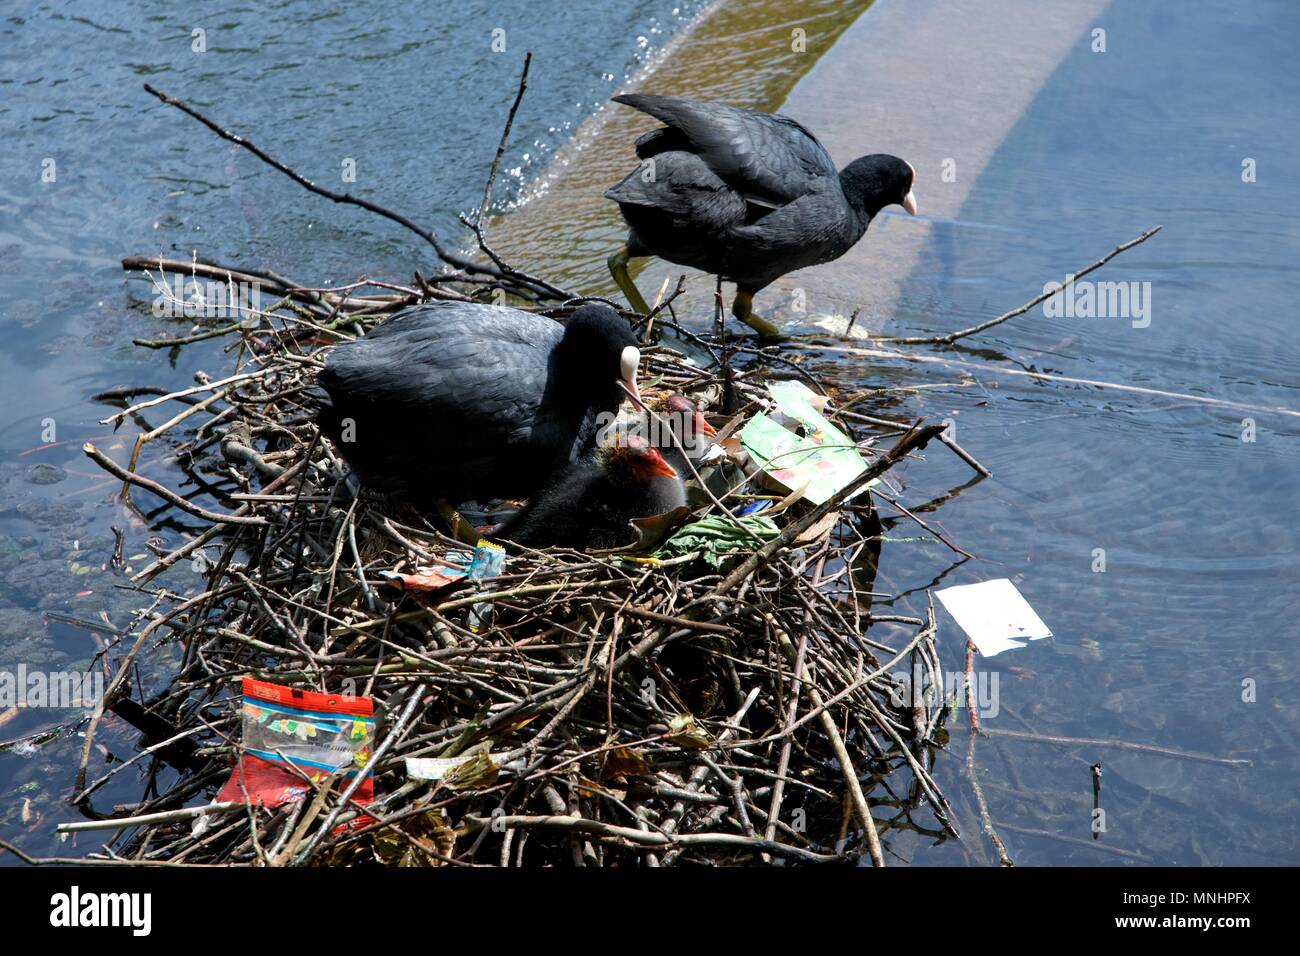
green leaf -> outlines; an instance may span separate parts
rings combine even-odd
[[[713,568],[719,570],[736,560],[735,552],[749,553],[755,549],[755,535],[761,542],[770,540],[780,535],[780,530],[772,520],[762,515],[752,515],[740,519],[712,516],[685,525],[679,529],[655,552],[655,556],[662,559],[676,557],[697,551],[701,551],[701,558]]]

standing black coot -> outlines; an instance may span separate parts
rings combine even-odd
[[[642,164],[604,195],[618,203],[630,230],[625,247],[608,259],[611,273],[635,310],[648,311],[627,270],[628,258],[652,255],[711,273],[738,284],[732,313],[765,336],[777,336],[776,326],[752,313],[752,295],[789,271],[838,259],[863,236],[872,218],[886,205],[898,204],[915,216],[917,208],[912,189],[916,171],[906,161],[884,153],[860,157],[838,172],[829,154],[812,133],[788,117],[685,98],[626,93],[613,98],[667,124],[638,138],[634,146]]]
[[[555,546],[579,549],[603,549],[620,547],[635,543],[637,535],[629,520],[663,514],[686,504],[685,490],[677,473],[645,438],[634,433],[622,433],[614,444],[599,448],[586,458],[561,470],[519,511],[494,532],[493,537],[536,548]]]
[[[625,394],[640,402],[635,378],[640,353],[628,324],[610,307],[593,303],[577,308],[565,326],[550,319],[506,307],[459,302],[437,302],[401,311],[358,340],[336,346],[316,380],[327,394],[317,420],[364,482],[379,490],[452,502],[529,495],[557,469],[583,457],[593,445],[601,416],[615,414]]]

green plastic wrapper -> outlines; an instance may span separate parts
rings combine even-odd
[[[763,414],[750,420],[738,435],[745,449],[758,464],[765,467],[767,474],[791,491],[807,485],[803,498],[815,505],[823,504],[865,470],[867,465],[851,439],[821,415],[808,400],[814,395],[799,381],[784,381],[769,385],[768,390],[784,415],[799,422],[808,434],[801,436]],[[873,481],[857,491],[853,497],[877,482]]]

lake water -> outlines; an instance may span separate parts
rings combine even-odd
[[[1140,741],[1256,762],[1245,771],[1086,746],[1067,751],[1035,744],[980,745],[988,781],[1025,792],[1021,798],[990,788],[995,821],[1087,839],[1092,797],[1088,763],[1101,761],[1109,830],[1103,841],[1167,864],[1266,865],[1300,863],[1300,796],[1296,740],[1300,708],[1288,685],[1300,662],[1296,615],[1300,565],[1300,417],[993,375],[976,367],[966,388],[925,393],[906,407],[958,421],[958,440],[995,473],[941,513],[946,532],[983,559],[947,574],[944,583],[1024,575],[1019,587],[1055,632],[1055,642],[995,658],[1028,673],[1002,673],[1002,701],[1041,733]],[[987,364],[1153,388],[1257,406],[1300,408],[1300,361],[1289,312],[1300,260],[1300,156],[1296,118],[1300,76],[1285,66],[1300,31],[1300,11],[1286,3],[1160,3],[1112,2],[1097,21],[1107,30],[1107,52],[1098,54],[1085,34],[1057,68],[981,173],[957,220],[934,230],[901,295],[893,334],[945,332],[1000,314],[1156,223],[1164,231],[1089,278],[1150,284],[1150,319],[1048,318],[1038,309],[944,354]],[[1123,860],[1049,840],[1004,831],[1018,863],[1104,864]],[[918,468],[907,500],[922,501],[967,478],[960,463],[947,462],[947,477]],[[883,569],[902,586],[917,584],[922,567],[901,547],[886,551]],[[1256,182],[1242,182],[1245,159],[1255,160]],[[1105,550],[1105,573],[1094,572],[1097,548]],[[1026,729],[1004,712],[998,726]],[[1257,691],[1253,704],[1242,700],[1249,680]]]
[[[845,269],[801,274],[833,312],[862,306],[889,335],[947,332],[1008,310],[1155,223],[1165,230],[1088,278],[1150,284],[1147,318],[1050,318],[1039,309],[950,349],[916,348],[914,354],[974,363],[960,367],[838,355],[846,379],[904,389],[882,395],[877,410],[954,420],[957,439],[994,472],[927,517],[979,559],[965,562],[903,521],[892,527],[876,584],[901,611],[923,610],[926,587],[1012,577],[1056,636],[977,665],[999,681],[1001,712],[986,725],[1053,735],[1124,740],[1255,762],[1246,770],[1092,745],[1063,748],[1005,738],[980,740],[976,761],[994,817],[1016,863],[1109,865],[1134,861],[1098,845],[1172,865],[1300,863],[1296,673],[1300,418],[1238,406],[1300,408],[1300,363],[1287,306],[1300,260],[1299,78],[1291,64],[1300,15],[1288,2],[1104,3],[1042,74],[1028,74],[974,168],[958,162],[960,197],[944,210],[942,162],[979,133],[931,123],[976,65],[900,53],[917,37],[881,35],[900,18],[901,0],[865,4],[717,4],[621,1],[566,4],[562,19],[515,1],[458,5],[455,19],[413,3],[374,13],[351,4],[288,3],[267,11],[205,2],[167,16],[144,4],[10,5],[0,26],[0,127],[5,143],[0,204],[0,666],[81,669],[106,637],[47,618],[46,611],[125,626],[141,599],[104,568],[121,528],[129,557],[152,535],[176,543],[186,526],[169,516],[146,528],[112,500],[114,488],[79,452],[86,438],[125,461],[134,425],[111,437],[92,393],[139,382],[184,385],[196,370],[227,367],[216,348],[191,347],[176,357],[132,347],[131,338],[188,331],[152,317],[148,285],[122,275],[120,257],[148,253],[250,264],[324,285],[367,274],[401,280],[433,265],[427,251],[395,225],[316,198],[143,93],[142,81],[194,103],[328,187],[352,189],[460,240],[455,213],[476,207],[526,48],[537,58],[497,192],[501,246],[526,267],[593,290],[610,290],[601,269],[618,218],[591,192],[628,153],[616,119],[589,120],[610,93],[667,50],[648,86],[776,109],[787,101],[832,141],[862,127],[866,91],[833,82],[836,69],[881,70],[914,92],[907,123],[929,135],[937,152],[917,169],[923,223],[883,218]],[[75,816],[66,805],[81,741],[69,735],[28,753],[0,752],[0,835],[36,852],[55,852],[52,823]],[[968,848],[897,828],[887,834],[892,861],[942,866],[985,862],[963,777],[964,725],[936,773],[963,816]],[[902,501],[913,507],[967,484],[970,470],[938,446],[906,473]],[[1211,398],[1234,406],[1011,376],[1007,370],[1030,370]],[[28,710],[0,718],[0,742],[59,722],[67,713]],[[1093,763],[1101,762],[1108,831],[1096,842],[1089,832]],[[799,23],[823,43],[806,56],[773,56]],[[116,724],[98,736],[116,757],[131,753],[136,735]],[[941,618],[944,665],[960,667],[961,632]],[[105,806],[139,800],[138,786],[125,778],[97,796]],[[953,23],[946,40],[955,52],[978,41]],[[869,273],[875,260],[894,288],[886,296]],[[356,184],[339,181],[344,160],[356,160]],[[1106,52],[1094,52],[1093,25],[1106,29]],[[492,29],[505,29],[506,52],[492,52]],[[757,305],[781,311],[775,291]]]

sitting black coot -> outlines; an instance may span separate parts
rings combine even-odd
[[[628,323],[607,305],[587,304],[577,309],[566,324],[515,309],[474,303],[438,302],[403,310],[357,340],[334,348],[316,380],[326,393],[316,419],[361,479],[372,488],[416,499],[441,499],[451,502],[531,495],[554,471],[583,458],[593,447],[600,417],[615,413],[625,395],[640,402],[635,378],[640,353]]]
[[[667,124],[640,137],[634,147],[643,164],[604,194],[617,203],[630,229],[625,247],[608,259],[612,275],[634,309],[643,313],[649,310],[627,271],[628,258],[652,255],[721,276],[738,285],[732,313],[765,336],[778,335],[776,326],[752,313],[752,295],[788,272],[839,258],[861,239],[873,217],[886,205],[898,204],[914,216],[918,208],[912,192],[915,171],[906,161],[887,154],[864,155],[838,172],[829,154],[812,133],[788,117],[685,98],[628,94],[612,97]]]
[[[640,434],[622,433],[614,444],[596,449],[590,456],[559,471],[524,507],[496,530],[493,537],[535,548],[556,546],[577,549],[604,549],[621,547],[635,543],[638,536],[629,521],[665,513],[686,504],[685,490],[675,469]]]

